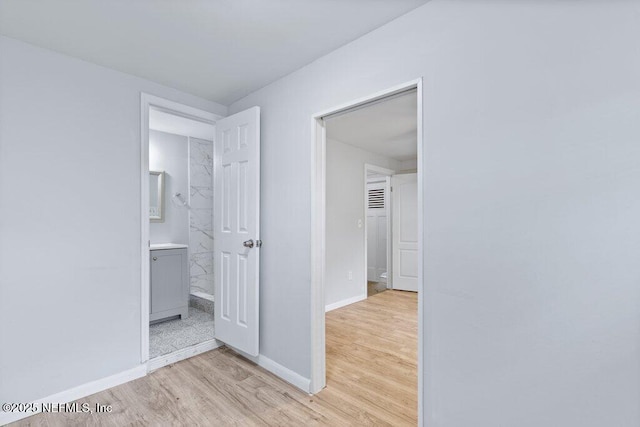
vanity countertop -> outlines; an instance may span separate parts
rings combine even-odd
[[[158,250],[175,249],[188,248],[188,245],[183,244],[169,243],[160,243],[156,244],[151,244],[150,246],[150,250]]]

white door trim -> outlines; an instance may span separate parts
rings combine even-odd
[[[364,167],[365,171],[365,173],[368,171],[372,171],[383,175],[390,176],[397,173],[397,171],[379,166],[365,163]]]
[[[386,227],[387,225],[387,263],[387,288],[391,288],[392,279],[391,275],[392,269],[392,258],[390,253],[391,249],[391,239],[392,235],[391,226],[391,212],[390,181],[390,176],[396,173],[394,170],[370,164],[365,163],[364,167],[365,199],[364,203],[365,208],[364,223],[365,236],[364,247],[365,283],[364,296],[369,292],[367,288],[368,284],[368,219],[367,213],[368,199],[367,183],[368,177],[368,171],[372,171],[385,176],[385,206],[387,214]]]
[[[424,415],[423,401],[424,395],[423,375],[426,364],[424,348],[425,342],[424,335],[425,315],[432,310],[424,310],[425,294],[423,263],[423,205],[424,201],[422,184],[425,162],[423,143],[423,97],[422,78],[413,80],[337,106],[312,115],[311,122],[312,135],[311,164],[311,207],[312,211],[311,244],[311,351],[311,378],[310,393],[317,393],[326,386],[325,319],[324,282],[325,278],[326,202],[325,186],[326,178],[326,131],[323,117],[366,104],[415,88],[417,92],[418,196],[418,215],[420,219],[418,227],[419,237],[419,282],[423,287],[423,292],[418,292],[418,425],[423,425]]]
[[[149,281],[150,274],[149,267],[149,244],[150,236],[149,213],[149,110],[152,108],[180,116],[212,124],[222,117],[212,113],[149,94],[141,92],[141,130],[140,135],[141,157],[141,204],[140,208],[141,228],[140,250],[141,268],[140,290],[141,294],[141,341],[140,356],[142,365],[149,360],[149,300],[150,296]]]

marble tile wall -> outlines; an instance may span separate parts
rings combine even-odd
[[[194,138],[189,138],[189,165],[190,187],[190,276],[191,292],[202,292],[212,295],[214,294],[213,283],[213,225],[212,221],[213,209],[213,142]]]

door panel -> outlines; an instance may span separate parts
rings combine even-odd
[[[216,139],[214,143],[214,236],[215,330],[216,338],[230,346],[255,357],[259,352],[259,244],[259,196],[260,158],[259,123],[260,111],[257,106],[225,118],[216,122]]]
[[[396,175],[392,176],[392,205],[393,213],[392,217],[393,226],[392,230],[393,238],[393,288],[401,290],[418,291],[418,209],[417,198],[418,194],[417,181],[417,173]]]

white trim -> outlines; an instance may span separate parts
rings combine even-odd
[[[230,346],[226,346],[230,349],[244,358],[254,363],[278,377],[307,393],[311,393],[311,379],[306,378],[284,366],[261,354],[254,356],[248,354],[236,348]]]
[[[26,418],[41,412],[41,403],[68,403],[94,394],[125,383],[145,376],[147,372],[146,365],[142,364],[136,367],[104,378],[89,382],[44,398],[33,401],[38,410],[35,412],[0,412],[0,425],[4,425],[13,422]]]
[[[364,294],[349,298],[330,304],[325,305],[325,312],[327,312],[361,301],[367,299],[367,295],[366,290]]]
[[[427,366],[425,358],[424,345],[429,343],[424,337],[425,333],[424,325],[431,310],[424,310],[425,294],[428,288],[424,283],[423,243],[424,239],[424,218],[423,173],[426,163],[424,145],[423,112],[423,92],[422,77],[382,91],[351,101],[312,115],[311,180],[311,207],[312,211],[311,244],[311,355],[311,385],[310,392],[315,393],[319,391],[325,386],[326,380],[325,327],[324,279],[325,259],[325,213],[326,135],[323,117],[375,101],[413,88],[417,89],[417,114],[418,178],[419,234],[418,239],[419,261],[418,280],[421,290],[418,294],[418,425],[424,425],[424,411],[423,404],[425,393],[423,378]]]
[[[257,357],[251,359],[261,367],[287,382],[304,391],[310,394],[311,380],[302,376],[295,372],[266,357],[262,355],[258,355]]]
[[[339,112],[343,110],[350,110],[357,107],[377,101],[414,88],[418,88],[419,82],[423,79],[421,78],[400,84],[384,90],[347,102],[312,115],[313,119],[322,119],[322,118]]]
[[[210,124],[214,124],[219,119],[224,117],[198,108],[193,107],[153,95],[141,92],[143,99],[147,101],[151,105],[158,110],[185,118],[194,120]]]
[[[426,196],[424,198],[424,174],[427,164],[426,151],[424,147],[425,140],[424,135],[423,94],[423,81],[421,77],[417,82],[417,157],[418,203],[418,285],[419,289],[418,296],[418,426],[425,426],[425,412],[424,403],[426,396],[424,381],[425,375],[432,373],[426,357],[425,347],[431,344],[427,342],[433,335],[430,331],[427,335],[426,324],[431,329],[434,323],[430,317],[433,312],[431,304],[432,299],[426,295],[430,289],[425,282],[424,257],[424,244],[426,237],[424,233],[425,211]],[[431,305],[425,310],[425,300]],[[428,376],[433,379],[433,374]],[[429,397],[430,402],[434,401]]]
[[[140,245],[141,273],[140,291],[141,299],[141,315],[140,319],[141,337],[141,344],[140,353],[141,363],[147,362],[149,358],[149,301],[150,297],[149,282],[149,249],[150,237],[149,214],[149,143],[149,109],[153,108],[183,117],[208,123],[213,123],[223,117],[216,114],[185,105],[163,98],[141,92],[140,137],[141,162],[140,166],[141,176],[141,205],[140,209],[141,231]]]
[[[150,233],[149,202],[149,145],[148,141],[149,137],[149,106],[151,102],[147,94],[141,92],[141,169],[141,240],[140,244],[141,264],[141,346],[140,350],[141,358],[141,363],[145,363],[148,359],[149,355],[149,338],[150,292],[149,285],[150,281],[149,262]]]
[[[367,170],[372,171],[383,175],[390,176],[397,173],[397,171],[379,166],[371,164],[365,163],[364,165],[365,169],[365,173]]]
[[[172,353],[160,356],[150,360],[147,363],[147,372],[152,372],[163,367],[189,358],[218,348],[225,344],[214,339],[212,339],[201,343],[182,349],[176,351]]]
[[[324,290],[326,245],[326,131],[325,124],[321,117],[313,116],[312,119],[311,176],[311,253],[311,370],[310,393],[317,393],[326,386],[325,308],[326,303]]]
[[[385,194],[387,221],[386,220],[387,234],[387,281],[386,285],[387,289],[391,289],[393,284],[393,280],[392,276],[393,272],[392,251],[393,250],[392,245],[393,234],[392,225],[392,199],[391,176],[386,176],[385,181]]]

